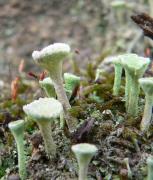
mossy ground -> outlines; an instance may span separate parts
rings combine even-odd
[[[78,119],[78,126],[75,133],[69,134],[66,128],[64,129],[60,129],[58,120],[53,126],[53,137],[57,146],[57,157],[53,160],[48,160],[45,154],[43,141],[36,124],[29,120],[25,128],[25,146],[27,157],[27,163],[28,179],[56,179],[60,180],[77,179],[77,162],[71,150],[71,145],[76,143],[85,142],[94,144],[98,147],[99,151],[90,164],[89,169],[89,175],[90,179],[126,179],[130,178],[130,173],[125,162],[127,157],[128,159],[132,174],[131,179],[136,179],[140,180],[145,178],[147,174],[146,160],[149,155],[153,153],[153,145],[152,140],[153,136],[152,132],[153,126],[151,126],[150,131],[146,134],[142,134],[140,130],[140,124],[144,103],[144,98],[142,94],[139,103],[139,115],[135,118],[127,117],[124,105],[124,88],[122,85],[120,95],[117,97],[112,96],[113,78],[113,73],[103,75],[103,80],[99,79],[96,83],[94,80],[94,68],[91,64],[82,75],[84,77],[78,90],[71,98],[71,102],[72,108],[69,113],[74,117]],[[8,128],[8,122],[20,119],[27,119],[23,113],[22,106],[36,98],[45,96],[36,81],[27,80],[30,82],[28,84],[22,76],[19,85],[18,97],[14,102],[9,98],[7,92],[0,101],[0,134],[1,138],[0,143],[0,177],[4,177],[5,180],[7,176],[10,177],[18,172],[17,165],[17,154],[14,140]]]
[[[14,140],[8,128],[8,122],[20,119],[26,119],[22,106],[39,97],[43,97],[44,95],[36,81],[29,78],[23,73],[21,79],[20,77],[18,96],[16,100],[12,101],[10,97],[10,84],[13,79],[20,74],[17,70],[17,64],[20,64],[21,59],[25,60],[26,71],[39,71],[31,61],[31,54],[33,49],[42,47],[53,42],[65,42],[69,41],[72,46],[72,50],[77,52],[75,56],[76,60],[73,65],[73,73],[81,76],[83,80],[76,96],[75,91],[71,101],[72,108],[70,111],[71,115],[78,118],[78,126],[75,134],[68,134],[67,129],[63,130],[59,128],[59,123],[54,124],[53,129],[53,137],[58,148],[57,152],[57,156],[54,161],[49,161],[45,155],[43,142],[36,124],[29,120],[25,130],[25,143],[27,158],[28,179],[42,180],[53,179],[64,180],[77,179],[77,163],[73,154],[70,149],[72,144],[80,142],[87,142],[95,144],[99,149],[98,153],[91,162],[88,175],[92,179],[104,180],[113,179],[128,179],[128,170],[125,164],[125,158],[129,158],[129,163],[132,173],[132,179],[137,180],[145,179],[147,173],[146,164],[146,160],[149,155],[153,153],[152,133],[153,127],[152,125],[147,135],[142,134],[139,127],[142,116],[144,104],[144,97],[142,94],[139,101],[139,113],[138,117],[134,119],[126,116],[124,105],[124,86],[122,86],[119,97],[112,97],[112,90],[114,76],[109,65],[106,69],[110,72],[96,82],[94,81],[95,75],[95,70],[103,58],[113,54],[124,53],[128,51],[140,53],[141,55],[146,48],[146,53],[150,56],[153,51],[150,47],[152,47],[152,43],[140,37],[136,42],[134,38],[140,33],[130,18],[137,6],[137,11],[143,11],[149,13],[150,7],[147,1],[138,0],[126,2],[132,2],[133,8],[125,11],[123,17],[124,21],[122,23],[118,22],[116,15],[110,6],[109,1],[101,0],[76,1],[76,0],[59,1],[55,0],[49,1],[41,1],[33,0],[29,1],[13,0],[2,0],[0,3],[1,31],[2,29],[0,45],[1,49],[0,62],[0,72],[1,78],[6,81],[4,88],[0,90],[0,178],[7,179],[7,175],[10,179],[19,179],[17,175],[17,154]],[[72,69],[71,60],[65,65],[65,69]],[[95,60],[94,58],[99,52],[103,53]],[[83,72],[79,69],[87,67],[87,70]],[[153,76],[151,69],[148,76]],[[75,62],[79,64],[78,68]]]

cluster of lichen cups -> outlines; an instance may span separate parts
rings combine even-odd
[[[125,71],[126,81],[125,90],[125,94],[126,106],[127,114],[134,117],[138,115],[138,101],[140,90],[140,85],[138,81],[143,75],[147,68],[150,62],[150,59],[139,56],[136,54],[125,54],[123,55],[122,55],[115,57],[113,62],[115,66],[115,78],[114,82],[113,93],[114,95],[118,95],[120,87],[121,82],[121,78],[122,70],[123,68]]]
[[[46,153],[50,159],[54,158],[56,155],[56,146],[53,140],[52,135],[52,130],[51,126],[53,121],[56,121],[59,117],[63,120],[62,114],[67,112],[71,107],[69,101],[69,99],[73,91],[80,81],[80,77],[74,75],[69,73],[64,74],[65,85],[63,84],[62,71],[62,63],[65,58],[70,54],[70,47],[66,44],[60,43],[56,43],[45,48],[40,51],[34,51],[32,56],[37,64],[49,71],[50,78],[49,76],[43,80],[39,81],[40,85],[44,90],[47,97],[45,98],[40,98],[24,106],[23,105],[23,109],[27,116],[28,116],[36,122],[39,128],[44,141],[45,149]],[[126,81],[125,90],[126,108],[128,115],[136,117],[138,113],[138,99],[141,86],[145,93],[146,97],[146,101],[143,119],[142,118],[141,127],[142,131],[147,130],[150,124],[151,117],[152,113],[153,97],[153,78],[142,78],[142,77],[150,62],[148,58],[139,57],[138,55],[134,54],[124,54],[126,55],[121,55],[114,58],[113,62],[115,66],[115,77],[113,91],[113,93],[116,97],[119,93],[121,82],[122,70],[125,69]],[[96,146],[89,144],[83,144],[72,145],[72,150],[75,154],[78,162],[79,168],[79,180],[87,180],[87,172],[89,163],[97,151]],[[24,152],[23,136],[24,128],[24,120],[18,120],[9,124],[9,126],[17,144],[18,156],[19,173],[22,180],[26,179],[26,162]],[[152,167],[150,164],[150,160],[148,160],[148,165]],[[69,120],[67,123],[71,123]],[[149,170],[150,173],[150,167]]]
[[[65,83],[63,86],[62,75],[62,62],[64,58],[68,55],[70,51],[70,47],[66,44],[60,43],[56,43],[45,48],[41,51],[34,51],[32,55],[34,59],[40,66],[44,67],[49,71],[50,77],[48,77],[43,80],[39,81],[40,86],[43,88],[47,97],[45,98],[40,98],[34,101],[29,104],[23,106],[23,109],[27,116],[34,121],[35,121],[39,128],[44,141],[45,149],[47,156],[51,159],[56,156],[56,146],[53,140],[52,135],[52,130],[51,126],[53,121],[56,121],[59,116],[63,121],[63,112],[67,112],[71,106],[70,107],[69,101],[66,95],[66,91],[69,98],[76,86],[78,86],[80,82],[80,77],[74,75],[69,73],[65,73],[64,76]],[[19,174],[21,179],[24,180],[27,178],[26,167],[26,160],[24,152],[24,124],[25,124],[24,120],[20,120],[9,123],[9,127],[15,139],[17,145],[18,155],[18,160]],[[79,161],[79,168],[87,169],[85,174],[79,174],[79,180],[84,180],[81,178],[87,176],[87,170],[89,162],[94,154],[95,154],[97,149],[94,145],[86,144],[80,144],[84,149],[83,154],[78,153],[74,151],[77,157],[81,157],[82,160],[84,155],[85,156],[84,160]],[[93,150],[86,148],[88,147],[93,149]],[[94,150],[93,146],[95,148],[95,152]],[[57,100],[56,98],[57,95]]]
[[[69,100],[71,96],[73,92],[73,91],[80,83],[80,77],[75,75],[71,73],[64,73],[64,89]],[[52,97],[56,98],[56,94],[53,82],[51,78],[49,77],[45,78],[44,79],[39,81],[40,86],[41,86],[44,91],[46,96],[48,97]]]
[[[124,55],[116,56],[113,61],[115,69],[115,76],[113,90],[113,94],[115,95],[119,95],[119,93],[121,82],[122,69],[124,68],[126,77],[125,94],[126,105],[127,114],[134,117],[138,115],[138,100],[140,91],[140,87],[142,88],[145,94],[145,99],[146,99],[143,117],[141,123],[140,127],[143,132],[147,131],[151,123],[152,112],[153,100],[153,79],[152,77],[148,77],[142,78],[142,77],[146,70],[150,62],[150,59],[148,58],[141,57],[135,54],[126,54]]]

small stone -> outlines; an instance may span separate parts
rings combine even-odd
[[[18,174],[11,174],[10,176],[9,174],[8,180],[20,180],[20,178]]]

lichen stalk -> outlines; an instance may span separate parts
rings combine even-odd
[[[78,159],[79,171],[79,180],[87,180],[88,168],[88,166],[90,162],[91,158],[89,156],[88,158],[84,158],[82,159],[76,158]]]
[[[141,123],[141,130],[143,131],[147,131],[149,127],[151,122],[152,112],[153,101],[153,97],[146,94],[145,100],[145,104],[143,117]]]
[[[52,93],[52,91],[50,89],[49,85],[47,85],[43,88],[47,97],[56,97],[56,95]]]
[[[131,78],[130,94],[129,95],[129,102],[127,111],[128,115],[130,115],[134,117],[137,116],[138,112],[138,102],[140,89],[140,85],[139,85],[137,76],[136,76],[132,78],[131,76]]]
[[[56,146],[53,140],[52,135],[51,125],[51,121],[49,121],[43,120],[36,123],[38,124],[41,134],[42,134],[45,146],[45,150],[49,158],[51,158],[55,156],[56,152]]]
[[[52,79],[54,86],[57,96],[58,100],[62,103],[63,106],[65,111],[66,111],[71,108],[71,106],[68,99],[66,95],[66,93],[64,89],[62,75],[62,61],[60,61],[55,65],[53,66],[55,67],[50,67],[50,71],[49,71],[51,79]]]
[[[26,170],[26,159],[24,149],[24,121],[22,120],[18,120],[16,121],[10,122],[8,125],[15,139],[16,145],[17,145],[18,161],[19,177],[20,175],[21,180],[26,180],[27,175]]]
[[[87,143],[83,143],[81,144],[77,144],[72,146],[72,150],[74,153],[77,159],[78,164],[79,168],[79,180],[87,180],[87,178],[88,166],[93,156],[94,156],[98,149],[97,149],[95,145],[92,145]]]
[[[118,94],[119,96],[119,92],[121,83],[122,67],[122,66],[118,64],[115,64],[115,76],[113,90],[113,95],[117,96]]]
[[[131,85],[131,78],[127,70],[125,69],[126,78],[125,87],[125,103],[126,111],[128,111],[129,101],[130,91],[131,87],[130,89]]]
[[[56,98],[55,88],[54,90],[53,87],[50,86],[52,85],[47,84],[45,85],[41,85],[44,90],[47,97],[52,97]]]
[[[147,180],[153,180],[153,157],[148,157],[147,161],[148,169],[148,173]]]
[[[21,180],[26,180],[27,175],[26,170],[26,163],[25,163],[26,161],[24,149],[24,138],[22,133],[21,135],[17,137],[17,135],[15,138],[17,146],[18,156],[18,161],[19,173]]]

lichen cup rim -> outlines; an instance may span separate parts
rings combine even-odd
[[[72,78],[78,80],[80,80],[80,77],[75,75],[71,73],[66,72],[65,74],[64,72],[64,78]]]
[[[44,78],[43,80],[39,80],[39,83],[42,84],[49,84],[53,85],[53,82],[51,78],[49,77]]]
[[[13,121],[8,124],[8,127],[12,130],[13,130],[23,127],[25,123],[24,120],[20,119],[20,120]]]
[[[96,146],[92,144],[86,143],[82,143],[78,144],[72,146],[72,151],[77,153],[80,154],[93,154],[97,152],[98,150]]]
[[[120,56],[121,60],[121,62],[123,65],[123,66],[127,68],[131,71],[136,71],[142,68],[148,64],[150,63],[150,58],[138,56],[137,54],[131,53],[132,54],[128,54],[122,55]],[[133,59],[134,58],[136,59]]]
[[[63,59],[70,53],[70,49],[71,50],[69,45],[64,43],[53,43],[48,46],[43,48],[39,51],[40,50],[35,50],[32,52],[32,56],[35,62],[38,63],[42,64],[45,62],[43,61],[48,61],[49,58],[49,61],[55,61]]]
[[[44,120],[49,120],[53,118],[53,119],[59,117],[63,110],[62,104],[57,100],[54,98],[39,98],[38,100],[34,100],[34,101],[28,104],[23,106],[23,109],[26,114],[31,117],[35,120],[37,119],[38,121],[43,119]]]
[[[153,86],[153,77],[143,77],[145,78],[140,78],[139,81],[140,84],[152,84]]]

